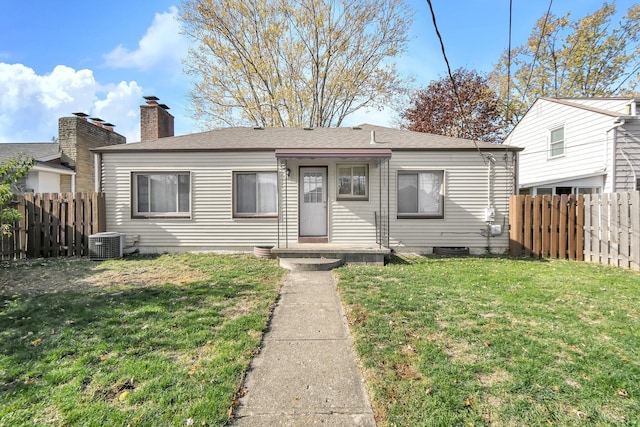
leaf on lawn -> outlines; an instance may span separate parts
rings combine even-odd
[[[616,392],[618,396],[627,397],[629,396],[629,393],[624,389],[622,389],[618,388]]]
[[[193,426],[194,422],[193,418],[188,418],[186,421],[186,425],[189,426]]]
[[[124,401],[127,397],[129,395],[129,391],[124,390],[121,394],[120,394],[118,398],[120,401]]]
[[[557,386],[553,386],[553,391],[557,393],[558,391],[559,393],[559,386],[555,385]]]
[[[429,395],[433,392],[433,388],[432,387],[428,387],[425,391],[425,394]]]
[[[102,355],[99,357],[100,361],[104,361],[108,358],[107,357],[106,355]]]
[[[576,413],[576,415],[580,418],[584,419],[588,418],[588,416],[585,412],[577,410]]]
[[[32,341],[31,340],[31,345],[34,346],[38,346],[42,341],[42,339],[40,338],[38,338],[36,339]]]

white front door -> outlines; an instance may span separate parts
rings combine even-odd
[[[300,236],[305,237],[314,237],[327,236],[327,188],[326,184],[327,178],[327,169],[320,167],[300,167]]]

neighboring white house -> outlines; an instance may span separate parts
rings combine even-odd
[[[368,125],[350,128],[229,128],[95,149],[97,177],[96,189],[105,193],[107,230],[126,234],[127,244],[143,252],[210,250],[246,250],[256,246],[268,245],[283,248],[302,243],[378,245],[401,251],[429,253],[436,247],[469,247],[472,253],[505,252],[508,247],[508,202],[514,185],[513,169],[519,148]]]
[[[524,148],[520,155],[517,170],[519,194],[569,194],[632,191],[640,188],[640,120],[638,116],[638,100],[631,98],[539,98],[505,140],[506,144]]]
[[[27,176],[18,183],[18,191],[23,192],[46,193],[54,193],[74,191],[75,181],[75,171],[68,167],[59,163],[62,155],[59,144],[55,142],[48,143],[4,143],[0,144],[0,165],[10,159],[22,155],[33,158],[36,161],[29,171]]]

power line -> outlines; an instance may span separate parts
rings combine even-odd
[[[431,0],[427,0],[428,5],[431,13],[433,25],[437,36],[440,43],[441,49],[447,68],[448,73],[453,89],[456,99],[459,111],[460,117],[463,123],[463,134],[464,136],[464,131],[468,126],[466,118],[458,91],[456,82],[453,76],[449,62],[447,57],[445,48],[442,37],[439,31],[437,24],[436,19]],[[475,140],[472,140],[474,144],[476,149],[482,158],[486,166],[486,160],[485,156],[481,151]]]
[[[511,69],[511,52],[512,30],[512,0],[509,0],[509,14],[508,37],[508,47],[507,70],[507,82],[506,105],[506,122],[509,123],[510,105],[510,97]]]
[[[529,87],[533,72],[536,60],[538,59],[540,44],[541,46],[542,39],[545,33],[546,26],[549,18],[553,0],[550,0],[548,8],[546,13],[545,18],[540,36],[537,43],[536,49],[533,60],[531,65],[530,70],[525,87],[525,89],[523,92],[522,99],[524,102]]]

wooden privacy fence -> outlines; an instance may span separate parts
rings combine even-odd
[[[584,255],[586,261],[640,270],[640,192],[609,193],[589,195],[585,196],[585,221]]]
[[[9,259],[67,256],[88,256],[88,236],[105,230],[105,200],[104,193],[54,193],[28,194],[18,196],[14,206],[22,214],[22,220],[13,227],[11,236],[0,237],[0,259]]]
[[[583,231],[584,205],[583,196],[565,195],[558,195],[530,196],[511,196],[509,213],[510,221],[510,255],[515,256],[532,256],[558,258],[566,258],[576,260],[583,260]]]
[[[510,196],[510,255],[515,256],[533,256],[581,260],[640,270],[640,191],[629,193],[611,193],[588,195],[578,195]]]

